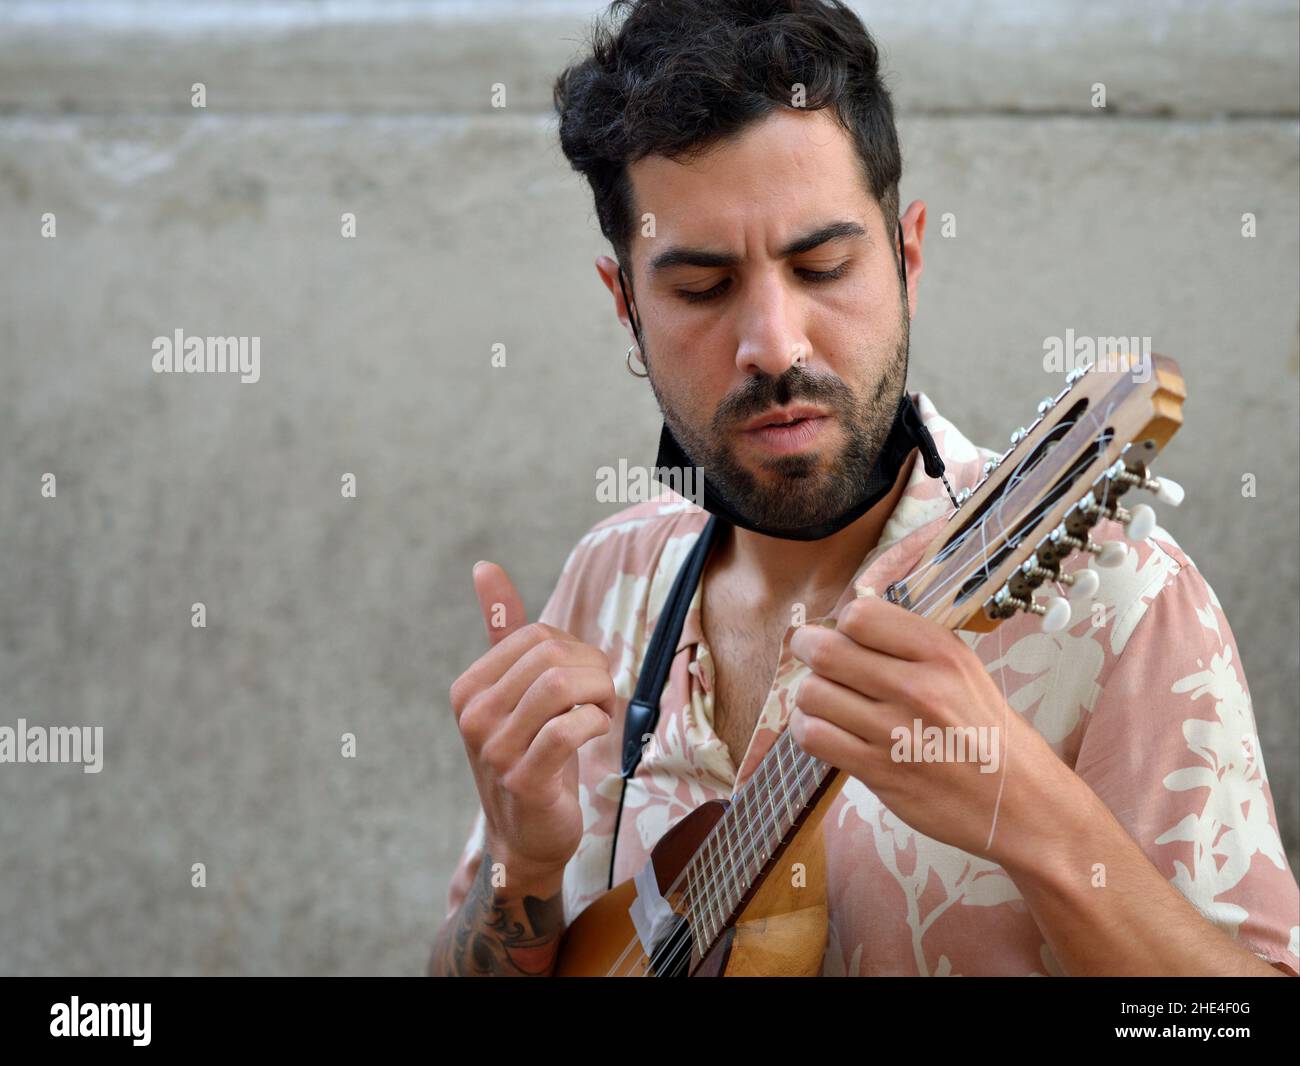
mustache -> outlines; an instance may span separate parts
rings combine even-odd
[[[784,406],[796,400],[804,400],[819,403],[841,413],[851,410],[853,403],[853,394],[847,385],[835,375],[813,371],[795,364],[778,376],[766,375],[751,377],[740,387],[726,397],[718,407],[713,420],[715,431],[723,431],[733,425],[745,422],[775,406]]]

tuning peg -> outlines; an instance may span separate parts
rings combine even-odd
[[[1078,570],[1071,574],[1063,576],[1061,581],[1069,585],[1070,590],[1068,595],[1070,600],[1084,600],[1089,599],[1096,594],[1100,585],[1100,578],[1096,571],[1089,567]]]
[[[1114,568],[1123,564],[1127,557],[1128,551],[1127,545],[1122,541],[1117,540],[1107,542],[1099,547],[1095,547],[1095,557],[1097,565],[1103,568]]]
[[[1157,523],[1157,516],[1153,509],[1145,504],[1138,504],[1131,511],[1125,525],[1126,532],[1130,539],[1137,541],[1143,541],[1151,534]]]
[[[1155,494],[1158,500],[1165,504],[1176,507],[1183,501],[1185,494],[1183,487],[1171,478],[1158,478],[1147,476],[1143,470],[1131,470],[1126,468],[1121,460],[1106,472],[1105,477],[1132,487],[1139,487]]]
[[[1157,500],[1165,504],[1176,507],[1183,501],[1185,494],[1183,487],[1171,478],[1165,477],[1152,479]]]
[[[1056,402],[1055,398],[1050,396],[1043,399],[1037,406],[1037,413],[1041,416],[1045,414],[1053,408]]]
[[[1068,600],[1059,596],[1052,596],[1045,605],[1034,600],[1032,595],[1026,599],[1012,595],[1005,585],[993,598],[994,605],[1001,612],[1000,617],[1008,617],[1014,610],[1021,610],[1042,617],[1041,629],[1047,632],[1054,632],[1064,628],[1068,625],[1071,615],[1071,606]]]
[[[1049,599],[1046,609],[1039,604],[1034,604],[1035,613],[1040,613],[1042,617],[1041,628],[1043,632],[1057,632],[1067,627],[1072,613],[1071,605],[1065,597],[1055,596]]]

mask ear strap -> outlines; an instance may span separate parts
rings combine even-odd
[[[900,220],[897,224],[899,243],[900,267],[901,276],[904,289],[904,293],[906,296],[907,272],[905,257],[905,242]]]
[[[642,337],[639,315],[635,311],[634,306],[629,297],[628,288],[625,282],[625,276],[621,264],[618,269],[618,281],[630,322],[632,326],[635,338],[644,359],[645,349]]]

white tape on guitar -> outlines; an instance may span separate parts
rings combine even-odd
[[[634,879],[637,894],[629,909],[639,939],[646,956],[653,957],[654,948],[672,928],[676,918],[675,913],[659,891],[653,860],[649,860]]]

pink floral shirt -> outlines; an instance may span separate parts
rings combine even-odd
[[[1031,615],[1018,614],[989,634],[960,633],[1004,690],[1009,703],[1096,792],[1157,868],[1210,920],[1262,958],[1294,975],[1300,967],[1300,896],[1281,844],[1247,684],[1231,630],[1213,590],[1171,536],[1159,526],[1145,542],[1129,544],[1124,565],[1099,571],[1101,586],[1091,603],[1076,604],[1069,628],[1048,635]],[[829,938],[824,975],[1040,975],[1061,973],[1012,880],[998,865],[922,835],[902,822],[861,782],[850,777],[823,822],[828,876]],[[605,650],[613,665],[618,704],[612,730],[580,749],[580,796],[586,832],[565,871],[563,897],[568,922],[605,891],[617,803],[623,716],[650,636],[678,569],[709,516],[697,506],[676,498],[633,506],[593,526],[572,551],[541,619]],[[784,727],[806,667],[791,656],[787,629],[771,688],[739,768],[713,728],[713,662],[702,632],[697,589],[673,660],[656,734],[627,790],[614,882],[631,878],[644,866],[654,845],[675,822],[709,799],[728,798],[751,775]],[[877,593],[910,570],[945,521],[952,506],[940,482],[927,477],[918,461],[896,509],[830,618],[855,597],[854,585]],[[999,453],[974,446],[918,392],[917,405],[943,456],[954,492],[979,482],[983,462]],[[474,877],[482,852],[483,817],[481,809],[449,888],[448,915],[458,907]],[[1098,542],[1124,538],[1122,526],[1104,521],[1093,532]],[[1088,564],[1077,552],[1064,566],[1069,571]]]

